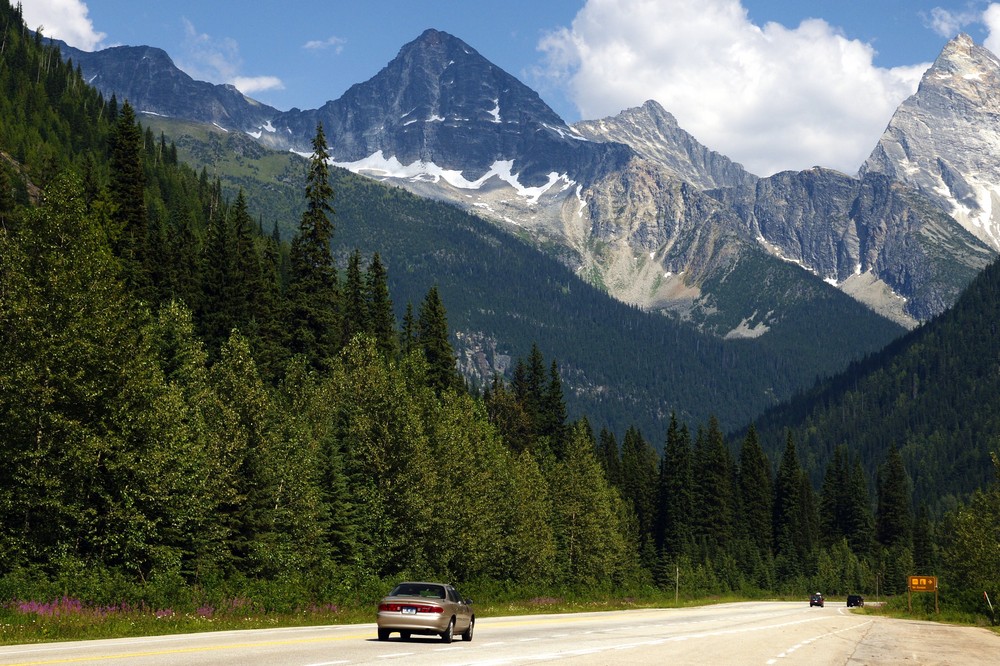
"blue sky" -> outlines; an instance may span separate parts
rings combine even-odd
[[[377,73],[405,44],[430,27],[450,32],[532,87],[568,122],[611,115],[655,98],[700,142],[744,164],[759,175],[820,165],[854,173],[874,146],[896,106],[915,90],[919,77],[953,35],[966,31],[976,42],[1000,51],[1000,3],[963,0],[796,0],[507,0],[499,2],[384,0],[379,3],[337,0],[295,0],[267,3],[238,0],[174,0],[137,3],[133,0],[21,0],[27,25],[88,51],[123,44],[162,47],[182,69],[197,79],[236,85],[248,95],[280,109],[317,107]]]

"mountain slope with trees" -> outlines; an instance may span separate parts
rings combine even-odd
[[[843,372],[756,419],[757,431],[768,441],[775,442],[787,429],[793,432],[800,444],[806,466],[815,481],[839,446],[846,446],[858,455],[865,469],[871,469],[895,446],[905,462],[917,500],[938,509],[949,508],[993,479],[990,455],[1000,441],[1000,338],[997,331],[1000,320],[1000,265],[995,262],[977,276],[950,310]]]
[[[717,418],[694,425],[670,415],[663,449],[632,426],[619,443],[612,430],[595,431],[587,417],[568,419],[560,363],[546,360],[537,344],[514,364],[510,382],[497,377],[480,393],[468,390],[456,368],[445,298],[433,285],[396,322],[388,276],[407,267],[383,264],[378,252],[353,251],[344,263],[327,248],[344,227],[339,211],[353,200],[350,188],[339,189],[326,165],[324,132],[318,126],[303,188],[304,209],[290,242],[262,232],[249,213],[252,192],[223,197],[221,184],[175,160],[176,147],[139,125],[130,106],[87,94],[65,98],[48,76],[78,78],[71,68],[46,67],[56,53],[28,37],[18,10],[0,3],[6,48],[24,57],[0,62],[0,84],[13,89],[35,86],[36,106],[5,128],[3,152],[16,155],[19,137],[37,137],[43,161],[6,159],[0,195],[0,455],[0,601],[78,596],[93,604],[131,603],[188,610],[241,598],[270,610],[377,597],[389,580],[410,576],[443,578],[518,589],[603,592],[670,587],[680,575],[688,595],[871,591],[901,592],[905,574],[916,569],[954,574],[953,600],[974,610],[980,587],[997,591],[996,569],[968,569],[992,562],[976,538],[996,533],[998,485],[987,486],[939,522],[914,505],[905,447],[891,446],[869,466],[853,447],[839,447],[815,484],[813,452],[788,432],[781,455],[769,459],[770,436],[751,427],[733,455]],[[929,365],[949,366],[964,326],[984,335],[995,320],[996,267],[991,267],[956,307],[951,329],[935,322],[907,337]],[[81,145],[54,129],[74,113],[95,126]],[[886,371],[901,344],[866,361],[871,372]],[[963,394],[989,408],[993,394]],[[990,343],[981,340],[980,357],[993,358]],[[455,237],[442,253],[461,254]],[[903,372],[899,386],[920,388]],[[921,383],[940,377],[928,369]]]
[[[631,425],[658,441],[672,411],[687,421],[703,422],[714,414],[726,429],[733,429],[818,379],[840,371],[847,361],[875,351],[905,331],[793,266],[748,256],[711,287],[723,312],[754,283],[762,311],[788,310],[769,333],[760,337],[725,340],[698,332],[691,325],[621,303],[585,281],[561,263],[485,220],[450,206],[333,167],[331,175],[338,228],[332,244],[339,263],[344,266],[355,247],[378,253],[388,270],[398,318],[402,317],[407,303],[417,303],[430,286],[436,286],[447,306],[463,374],[480,386],[487,385],[496,371],[510,379],[511,359],[527,355],[534,343],[560,361],[571,416],[588,415],[597,428],[607,426],[621,436]],[[267,229],[276,225],[283,238],[292,233],[283,214],[300,214],[301,207],[289,207],[289,189],[305,187],[297,155],[265,153],[248,138],[212,133],[189,124],[149,116],[142,120],[178,142],[178,152],[197,166],[219,174],[223,189],[233,197],[241,186],[256,193],[251,208]],[[858,336],[841,334],[845,329],[857,332]]]

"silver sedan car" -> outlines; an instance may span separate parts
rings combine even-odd
[[[432,582],[402,582],[379,602],[377,616],[377,634],[380,641],[387,640],[391,632],[398,632],[403,640],[409,639],[412,634],[437,635],[446,643],[452,642],[454,635],[459,633],[464,641],[472,641],[475,622],[472,600],[463,598],[452,585]]]

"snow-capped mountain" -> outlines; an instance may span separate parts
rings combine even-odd
[[[972,277],[989,263],[995,253],[917,191],[882,174],[869,173],[859,179],[836,171],[817,167],[803,172],[783,172],[749,185],[712,191],[712,195],[730,206],[752,229],[761,244],[773,254],[800,265],[885,316],[910,327],[934,316],[953,304]]]
[[[574,123],[573,129],[591,140],[623,143],[634,149],[641,157],[658,163],[670,169],[677,178],[703,190],[752,185],[758,178],[741,166],[723,155],[707,148],[679,126],[675,118],[656,101],[650,100],[641,106],[625,110],[615,117]]]
[[[874,150],[862,168],[862,173],[882,173],[914,187],[938,204],[975,236],[995,250],[1000,250],[1000,59],[987,49],[976,45],[968,35],[960,35],[946,45],[936,60],[923,76],[917,92],[900,105]]]
[[[217,85],[195,80],[175,66],[168,54],[161,49],[145,46],[118,46],[95,52],[85,52],[59,42],[61,53],[80,67],[86,81],[107,96],[116,95],[119,101],[128,100],[136,110],[149,114],[182,118],[215,125],[228,130],[253,131],[266,123],[278,113],[277,109],[260,103],[244,95],[232,85]]]
[[[354,85],[340,98],[311,111],[293,110],[276,116],[271,123],[273,130],[261,136],[262,143],[308,153],[317,124],[322,122],[333,159],[356,171],[428,179],[462,189],[479,189],[493,176],[531,199],[550,188],[568,186],[624,164],[632,152],[619,145],[589,142],[569,126],[531,90],[460,40],[444,32],[428,30],[401,49],[398,55],[370,81]]]
[[[79,60],[85,75],[104,92],[126,97],[140,111],[197,119],[244,132],[273,148],[309,154],[317,126],[322,123],[334,163],[361,174],[396,184],[423,196],[449,201],[525,235],[615,297],[647,309],[674,313],[722,336],[761,335],[785,314],[783,300],[813,290],[790,283],[816,281],[822,289],[839,289],[883,315],[910,327],[944,310],[1000,247],[1000,231],[993,230],[993,192],[1000,191],[1000,163],[991,147],[996,145],[997,60],[964,37],[949,43],[915,96],[901,106],[859,179],[823,169],[758,178],[724,156],[704,147],[655,101],[606,119],[567,125],[537,94],[456,37],[429,29],[409,44],[379,73],[316,110],[273,111],[246,98],[228,98],[226,87],[192,88],[181,74],[164,75],[134,61],[151,59],[151,50],[116,54],[133,60],[112,65],[96,56]],[[719,289],[733,289],[725,277],[750,260],[756,271],[783,276],[780,290],[768,279],[746,281],[740,293],[719,299]],[[773,267],[775,262],[806,269],[792,276]]]

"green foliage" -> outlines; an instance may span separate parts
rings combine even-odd
[[[837,447],[846,444],[871,477],[893,446],[897,448],[913,490],[914,506],[925,503],[933,516],[938,516],[990,482],[991,469],[989,453],[1000,437],[1000,412],[997,408],[997,397],[1000,393],[1000,338],[996,327],[1000,316],[1000,264],[994,262],[976,277],[951,309],[832,379],[820,383],[786,405],[756,419],[758,430],[769,454],[785,430],[792,429],[800,443],[804,465],[816,484]]]
[[[476,582],[486,589],[668,589],[680,579],[687,594],[759,593],[767,588],[796,594],[818,585],[829,593],[899,589],[914,567],[943,567],[966,597],[972,588],[996,589],[997,489],[983,490],[937,525],[927,509],[914,522],[908,469],[923,492],[952,474],[914,465],[916,441],[940,453],[952,439],[912,426],[901,450],[868,443],[839,451],[843,428],[822,416],[809,423],[806,446],[796,447],[791,429],[773,483],[766,436],[751,428],[735,461],[711,408],[724,408],[729,423],[760,408],[761,386],[781,395],[795,385],[788,360],[750,344],[713,341],[608,299],[475,218],[329,170],[322,127],[317,128],[313,158],[290,182],[306,183],[296,236],[284,243],[277,220],[269,237],[251,215],[261,205],[239,188],[230,203],[221,183],[178,162],[176,147],[139,125],[128,103],[104,102],[23,27],[6,31],[0,82],[11,95],[0,98],[0,331],[0,596],[78,594],[93,602],[190,606],[246,596],[248,607],[288,612],[311,603],[376,598],[385,579],[414,576]],[[465,351],[454,331],[506,330],[497,358],[527,349],[509,379],[493,374],[482,396],[464,386],[456,367],[456,350]],[[907,389],[890,401],[910,408],[937,371],[894,362],[890,353],[882,376]],[[975,284],[964,311],[982,338],[996,338],[989,312],[994,273]],[[637,425],[627,424],[620,452],[614,429],[626,415],[656,431],[664,404],[688,406],[670,419],[661,456]],[[535,286],[491,301],[471,287],[482,270]],[[948,335],[932,331],[909,338],[941,367],[950,364]],[[865,473],[879,457],[877,532]],[[594,433],[580,406],[604,403],[599,441]],[[875,420],[865,401],[879,392],[861,380],[871,393],[845,413]],[[408,304],[399,332],[390,290]],[[976,455],[950,448],[957,468],[977,462]],[[338,237],[333,239],[332,181],[338,183]],[[704,417],[693,446],[685,417]],[[568,358],[546,362],[541,349],[567,349]],[[373,258],[363,272],[361,251],[343,252],[353,240]],[[588,319],[615,323],[596,337]],[[819,503],[807,472],[825,481]],[[992,342],[975,340],[976,351],[989,360]],[[656,414],[631,413],[632,406],[656,403]],[[8,24],[21,18],[4,3],[0,9]],[[985,423],[963,425],[969,432],[992,433]],[[672,354],[634,354],[667,344]],[[420,243],[440,232],[433,253]],[[994,372],[987,368],[976,377],[989,386]],[[343,292],[336,257],[346,260]],[[442,284],[427,288],[431,265]],[[445,301],[462,323],[449,322]],[[379,219],[400,233],[383,233]],[[950,417],[967,413],[950,403]]]
[[[291,267],[289,298],[293,324],[291,338],[293,352],[304,354],[314,368],[319,369],[330,363],[341,343],[338,278],[330,251],[333,226],[329,216],[333,211],[331,203],[334,189],[330,186],[327,146],[322,126],[318,126],[313,142],[314,151],[311,158],[306,184],[307,205],[291,248]]]

